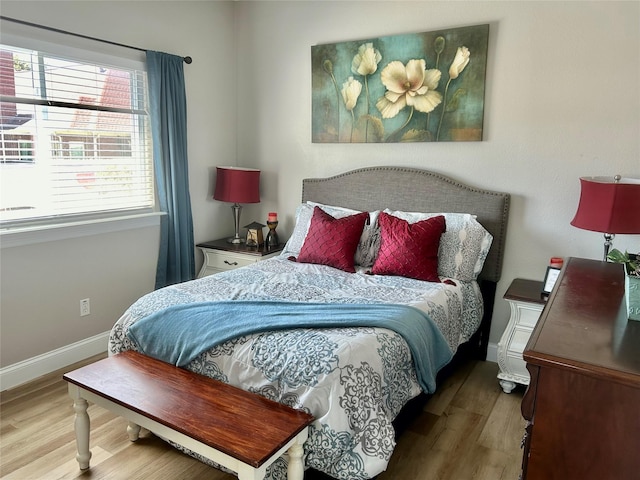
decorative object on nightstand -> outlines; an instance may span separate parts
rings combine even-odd
[[[267,235],[266,245],[268,249],[269,248],[278,247],[279,243],[278,235],[276,231],[276,227],[278,226],[277,212],[270,212],[268,215],[267,224],[269,231]]]
[[[581,194],[577,211],[571,225],[583,229],[604,233],[605,242],[603,260],[606,261],[615,234],[640,234],[640,179],[626,178],[617,175],[613,177],[580,177],[581,187]]]
[[[196,246],[203,252],[204,257],[204,261],[201,269],[198,275],[198,278],[217,273],[245,266],[279,255],[285,245],[281,245],[268,249],[257,246],[252,247],[248,246],[244,243],[240,244],[229,243],[226,239],[220,239],[212,241],[201,243]]]
[[[551,257],[550,259],[549,266],[553,268],[560,269],[561,269],[564,263],[564,259],[561,257]]]
[[[542,295],[549,295],[554,287],[558,277],[561,270],[560,268],[549,266],[546,271],[545,277],[543,282]]]
[[[497,376],[504,393],[510,393],[517,384],[529,385],[530,378],[522,354],[534,328],[546,303],[545,298],[542,293],[543,289],[543,282],[517,278],[511,284],[504,296],[510,306],[511,315],[506,328],[498,344],[497,351],[497,358],[500,371]]]
[[[247,247],[257,247],[263,245],[264,241],[263,233],[262,229],[265,225],[258,222],[252,222],[252,223],[242,228],[247,228],[246,243]]]
[[[239,244],[245,241],[239,234],[240,217],[242,208],[240,204],[260,202],[259,186],[260,170],[245,168],[226,166],[224,167],[216,167],[217,173],[215,190],[213,198],[220,201],[233,203],[232,210],[234,219],[235,231],[234,237],[228,239],[228,243]]]
[[[613,249],[606,258],[614,263],[619,263],[623,265],[625,276],[625,298],[627,309],[628,319],[640,321],[640,256],[636,254],[623,253],[616,249]]]
[[[555,285],[556,281],[558,277],[563,264],[563,259],[560,257],[552,257],[546,271],[545,277],[543,283],[543,289],[542,291],[543,295],[549,295]]]

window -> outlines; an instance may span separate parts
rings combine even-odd
[[[150,212],[154,205],[154,190],[149,125],[146,103],[146,77],[144,72],[134,68],[109,65],[0,44],[0,226],[11,226],[44,222],[58,223],[83,217],[100,217],[138,211]]]

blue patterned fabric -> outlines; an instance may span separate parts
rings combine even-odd
[[[435,391],[435,373],[450,361],[453,354],[445,339],[431,319],[423,312],[410,306],[387,304],[353,304],[341,305],[287,302],[224,301],[220,302],[205,302],[173,306],[143,318],[131,327],[127,334],[145,354],[177,366],[186,366],[204,352],[222,343],[245,335],[269,331],[296,328],[371,327],[387,328],[400,334],[410,346],[419,382],[425,392]]]

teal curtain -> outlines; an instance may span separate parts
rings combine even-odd
[[[167,213],[161,217],[160,248],[156,276],[156,289],[172,284],[193,279],[195,275],[193,228],[188,176],[186,101],[183,58],[160,52],[146,51],[148,77],[151,125],[153,140],[154,167],[158,200],[161,211]]]

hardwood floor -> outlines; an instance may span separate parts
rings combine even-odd
[[[60,371],[31,383],[2,393],[0,401],[0,478],[8,480],[64,479],[128,480],[141,479],[168,480],[232,480],[236,477],[218,471],[180,453],[152,434],[143,431],[139,442],[129,442],[126,432],[126,421],[95,405],[89,407],[91,422],[91,469],[81,472],[75,459],[76,448],[73,427],[73,407]],[[387,471],[378,476],[376,480],[517,480],[520,471],[521,455],[520,442],[526,425],[520,414],[520,404],[524,390],[520,386],[510,394],[504,394],[497,383],[497,364],[490,362],[473,362],[461,367],[440,389],[400,437]],[[314,476],[306,475],[305,480],[313,480]]]

